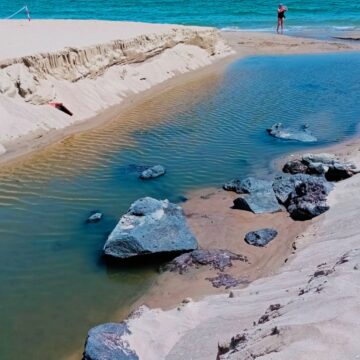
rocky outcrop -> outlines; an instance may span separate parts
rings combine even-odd
[[[274,178],[273,185],[273,189],[276,196],[278,200],[281,204],[285,205],[291,193],[295,191],[296,187],[301,184],[309,182],[313,183],[317,183],[323,187],[327,194],[333,189],[333,185],[326,180],[322,177],[315,177],[310,175],[304,174],[296,174],[294,175],[281,175]]]
[[[294,220],[307,220],[319,215],[328,210],[329,208],[326,202],[327,196],[333,188],[332,184],[322,177],[318,177],[305,174],[297,174],[293,175],[283,175],[275,178],[273,184],[273,188],[276,196],[279,202],[284,205]]]
[[[248,232],[245,237],[245,241],[250,245],[261,247],[265,246],[276,237],[278,233],[276,230],[269,228],[263,228],[265,229],[261,229],[254,231]]]
[[[164,269],[165,270],[173,272],[177,272],[181,274],[187,272],[190,268],[194,267],[198,268],[201,266],[210,266],[210,268],[215,269],[220,271],[224,271],[226,267],[232,267],[232,261],[237,261],[248,262],[247,257],[239,254],[236,254],[228,250],[215,249],[207,250],[203,250],[199,249],[188,253],[183,254],[177,257],[165,266]]]
[[[108,323],[97,326],[91,329],[88,334],[83,355],[83,360],[108,360],[112,359],[121,360],[139,360],[139,358],[135,352],[129,346],[126,340],[124,339],[125,335],[130,334],[129,330],[125,322],[121,323]]]
[[[272,136],[280,139],[287,140],[291,140],[303,142],[316,142],[317,138],[311,133],[307,126],[303,126],[303,127],[297,130],[298,129],[285,128],[282,123],[277,123],[273,125],[272,126],[272,127],[267,129],[267,132]]]
[[[162,176],[166,173],[166,168],[161,165],[155,165],[145,170],[140,174],[140,178],[144,180],[146,180],[156,178]]]
[[[284,165],[283,170],[285,173],[289,173],[294,174],[299,173],[324,176],[329,181],[338,181],[346,179],[352,176],[357,172],[356,167],[353,163],[349,162],[341,162],[335,155],[326,153],[319,154],[305,154],[299,159],[289,161]]]
[[[137,256],[154,254],[183,252],[197,249],[197,241],[187,225],[186,220],[181,207],[171,203],[167,200],[160,201],[149,197],[145,197],[138,200],[133,203],[127,213],[123,215],[119,222],[107,239],[103,250],[105,255],[121,259],[131,258]]]
[[[326,202],[327,198],[328,192],[327,188],[324,183],[321,183],[317,181],[312,181],[312,179],[305,182],[301,182],[300,184],[296,185],[295,189],[290,195],[286,203],[287,210],[292,218],[295,220],[308,220],[319,215],[330,209]]]

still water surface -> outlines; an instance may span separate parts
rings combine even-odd
[[[181,195],[203,186],[219,186],[224,181],[237,175],[244,176],[254,174],[266,177],[270,171],[269,163],[271,159],[286,153],[311,147],[291,142],[282,142],[266,135],[265,128],[279,121],[287,125],[299,126],[307,122],[319,140],[318,147],[343,140],[355,133],[360,119],[360,53],[329,55],[252,57],[233,63],[224,75],[178,87],[160,96],[151,99],[105,126],[73,137],[34,156],[19,164],[0,168],[0,359],[5,360],[58,360],[82,346],[88,329],[96,324],[111,320],[118,309],[125,309],[149,287],[156,277],[156,266],[109,268],[101,259],[101,251],[105,238],[132,201],[146,195],[177,201]],[[150,165],[160,163],[167,167],[167,176],[148,182],[139,181],[130,164]],[[89,212],[95,208],[104,212],[104,220],[97,224],[84,224]]]

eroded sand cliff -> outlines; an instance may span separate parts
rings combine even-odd
[[[12,30],[12,41],[23,41],[22,36],[33,37],[21,52],[18,45],[15,52],[10,43],[0,52],[0,113],[1,121],[0,144],[0,153],[5,153],[8,144],[24,136],[31,142],[31,137],[37,137],[55,129],[61,129],[80,121],[94,116],[101,111],[120,102],[130,95],[146,90],[177,75],[209,65],[217,59],[229,55],[232,51],[215,28],[207,28],[149,24],[63,21],[38,21],[27,23],[5,21],[0,23],[1,28]],[[49,102],[62,102],[74,115],[70,116],[50,106]],[[44,48],[51,49],[47,53]]]

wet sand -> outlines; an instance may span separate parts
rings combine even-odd
[[[219,189],[212,188],[196,191],[188,195],[190,199],[183,206],[189,225],[198,240],[200,249],[226,249],[238,254],[246,256],[250,262],[233,261],[233,266],[223,271],[237,278],[242,279],[250,282],[261,277],[268,276],[274,272],[292,256],[298,237],[312,222],[296,222],[291,219],[286,211],[270,214],[254,214],[250,212],[232,209],[233,200],[241,195]],[[217,289],[205,278],[215,276],[219,272],[206,266],[197,269],[192,268],[189,272],[182,274],[168,272],[162,273],[148,293],[134,304],[134,308],[144,304],[152,308],[157,307],[168,309],[178,304],[184,299],[188,297],[198,300],[205,295],[225,292],[224,287]],[[244,241],[245,233],[262,228],[275,228],[278,232],[278,236],[265,247],[257,247],[249,245]],[[125,314],[121,313],[116,315],[120,318]]]

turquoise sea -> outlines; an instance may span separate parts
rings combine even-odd
[[[28,0],[27,3],[33,18],[58,18],[122,20],[168,23],[191,24],[213,26],[220,28],[259,29],[272,30],[276,21],[278,1],[260,0],[230,0],[226,1],[210,0],[182,0],[178,1],[170,0],[106,0],[100,1],[96,0]],[[287,29],[298,32],[307,30],[348,30],[360,28],[360,1],[332,0],[290,0],[285,3],[289,9],[286,21]],[[9,16],[24,5],[24,0],[1,0],[0,19]],[[18,18],[24,16],[19,14]]]

